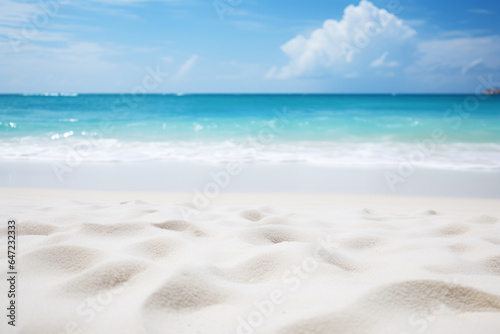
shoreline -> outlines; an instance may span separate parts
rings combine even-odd
[[[78,190],[135,191],[180,193],[213,193],[217,195],[227,193],[322,193],[364,195],[454,197],[477,198],[500,198],[500,171],[461,171],[422,169],[416,168],[403,177],[398,169],[368,168],[342,168],[304,164],[242,164],[244,165],[164,162],[132,163],[80,163],[58,175],[51,163],[33,162],[17,162],[2,161],[0,165],[0,188],[37,188]]]

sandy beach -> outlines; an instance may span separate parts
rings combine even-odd
[[[134,0],[118,1],[0,0],[0,277],[0,334],[500,334],[500,6],[498,1],[350,1]]]
[[[315,194],[255,193],[224,193],[209,207],[197,210],[189,200],[190,193],[125,192],[14,188],[1,188],[1,220],[16,219],[18,231],[18,294],[19,333],[367,333],[498,333],[500,329],[500,203],[498,199],[484,199]],[[1,231],[3,245],[8,230],[4,226]],[[5,279],[1,291],[8,289]],[[6,254],[2,254],[1,261],[6,261]]]

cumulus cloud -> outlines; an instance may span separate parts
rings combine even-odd
[[[400,53],[397,49],[404,49],[403,44],[417,33],[395,15],[384,9],[379,9],[369,1],[363,0],[357,6],[351,5],[345,8],[343,16],[340,21],[329,19],[324,22],[322,27],[314,31],[309,37],[297,36],[282,46],[282,50],[290,59],[289,64],[281,67],[272,67],[265,77],[282,79],[297,77],[321,77],[336,74],[344,75],[360,69],[360,65],[369,67],[375,55],[387,53],[395,54]],[[396,61],[384,63],[386,55],[379,65],[396,66]]]

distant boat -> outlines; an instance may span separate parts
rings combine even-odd
[[[494,88],[490,89],[486,89],[483,93],[483,94],[488,95],[500,95],[500,89],[498,88]]]

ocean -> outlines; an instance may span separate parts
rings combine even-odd
[[[45,94],[41,95],[0,95],[0,160],[65,161],[78,160],[91,162],[182,161],[193,161],[218,164],[227,162],[292,164],[299,163],[360,167],[393,167],[406,161],[423,168],[470,170],[500,170],[500,96],[466,95],[274,95],[231,94],[227,95],[207,94],[181,95]]]

